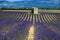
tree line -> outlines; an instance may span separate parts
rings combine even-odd
[[[4,7],[0,8],[0,10],[31,10],[33,8],[2,8]],[[40,8],[38,9],[49,10],[60,10],[60,7],[56,8]]]

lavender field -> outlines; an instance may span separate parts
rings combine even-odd
[[[29,12],[29,14],[26,12],[10,12],[4,11],[0,11],[0,40],[60,40],[60,14],[58,13],[49,13],[39,12],[39,14],[30,14]]]

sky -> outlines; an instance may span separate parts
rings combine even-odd
[[[1,1],[12,1],[10,2],[17,1],[32,1],[30,0],[0,0]]]
[[[6,0],[9,1],[25,1],[23,0]]]
[[[0,0],[1,1],[11,1],[9,2],[18,1],[37,1],[46,2],[50,2],[48,3],[52,2],[56,4],[58,4],[60,1],[58,0]]]
[[[11,2],[14,2],[14,1],[32,1],[33,3],[31,5],[34,4],[35,5],[37,2],[40,3],[40,5],[43,5],[43,6],[45,5],[46,6],[48,5],[48,6],[60,5],[59,3],[60,3],[60,0],[0,0],[0,1],[11,1]],[[26,5],[28,5],[26,4]],[[31,2],[30,2],[31,3]],[[52,5],[53,4],[53,5]],[[39,6],[39,5],[38,6]]]
[[[10,2],[17,1],[37,1],[48,2],[52,2],[56,4],[59,4],[60,1],[58,0],[6,0],[8,1],[12,1]]]
[[[56,1],[60,2],[59,0],[6,0],[9,1],[51,1],[58,2]],[[0,0],[1,1],[6,1],[4,0]]]
[[[17,1],[33,1],[31,0],[6,0],[8,1],[12,1],[10,2]]]

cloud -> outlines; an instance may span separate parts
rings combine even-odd
[[[59,4],[59,0],[48,0],[50,1],[46,0],[42,0],[39,2],[46,3],[50,3]]]
[[[53,0],[55,4],[59,4],[59,0]]]

